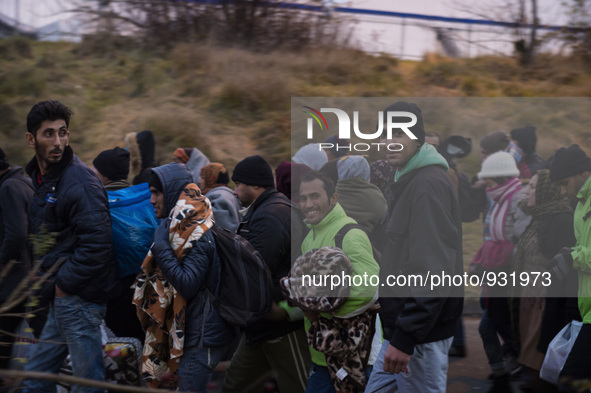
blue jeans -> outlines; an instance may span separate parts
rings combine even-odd
[[[454,338],[450,338],[434,342],[416,345],[408,366],[410,373],[391,374],[383,370],[384,357],[387,349],[390,344],[388,340],[384,340],[378,357],[373,367],[373,370],[366,388],[365,393],[389,392],[410,393],[446,393],[448,361],[448,351]]]
[[[329,371],[327,367],[318,365],[313,363],[309,373],[309,376],[306,388],[306,393],[336,393],[335,387]],[[368,381],[373,369],[373,366],[368,365],[365,370],[365,374]]]
[[[75,295],[62,297],[56,297],[50,306],[47,320],[41,332],[40,341],[35,347],[25,367],[25,371],[35,371],[57,373],[69,352],[71,356],[73,372],[73,376],[104,381],[105,375],[100,326],[106,311],[106,305],[88,302]],[[24,393],[53,393],[55,389],[55,383],[50,381],[34,380],[25,380],[24,385]],[[102,393],[105,391],[101,389],[73,385],[72,393]]]
[[[306,393],[335,393],[336,391],[330,374],[327,367],[318,365],[313,363],[310,370],[309,376],[306,387]]]
[[[214,347],[201,347],[195,346],[193,347],[184,349],[180,361],[178,373],[178,383],[180,391],[187,391],[201,393],[205,393],[210,379],[214,369],[226,352],[228,346]]]

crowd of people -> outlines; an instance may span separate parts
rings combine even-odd
[[[482,165],[474,179],[461,172],[455,161],[471,152],[471,140],[456,135],[441,141],[439,135],[425,130],[421,109],[413,103],[399,101],[383,112],[410,113],[417,119],[409,131],[395,130],[380,141],[404,146],[400,151],[386,151],[384,159],[369,163],[365,157],[337,148],[322,150],[309,143],[274,170],[261,155],[245,157],[230,171],[195,148],[177,148],[163,166],[155,161],[155,137],[149,130],[125,135],[125,146],[102,151],[88,166],[73,153],[69,127],[72,111],[59,101],[40,101],[27,114],[26,142],[35,155],[25,168],[9,164],[9,157],[0,148],[0,266],[2,270],[0,301],[11,303],[10,312],[0,320],[0,368],[8,369],[17,328],[27,322],[38,341],[29,354],[24,370],[57,373],[69,354],[74,376],[103,382],[105,378],[102,325],[119,337],[136,337],[143,345],[139,373],[148,387],[204,393],[214,370],[222,360],[229,360],[222,391],[260,393],[271,374],[281,393],[368,392],[446,392],[448,356],[466,356],[462,321],[464,287],[451,285],[434,293],[428,285],[383,286],[391,276],[444,272],[449,275],[463,275],[462,222],[483,220],[483,241],[467,271],[480,276],[486,272],[511,274],[548,272],[553,286],[502,286],[491,283],[482,287],[480,334],[490,369],[490,392],[510,392],[510,381],[519,379],[522,391],[540,392],[575,391],[582,386],[591,387],[591,369],[584,359],[591,349],[591,227],[590,223],[591,160],[578,145],[560,148],[547,162],[536,153],[536,135],[534,126],[491,132],[479,141]],[[272,299],[264,317],[241,327],[225,318],[217,302],[225,269],[215,232],[217,226],[246,239],[266,266]],[[539,377],[550,342],[573,319],[584,323],[555,385]],[[117,229],[113,202],[123,199],[128,191],[145,207],[126,206],[133,234]],[[305,284],[309,274],[380,278],[340,285],[328,291],[326,286]],[[55,382],[33,378],[22,381],[23,392],[54,392]],[[104,392],[102,388],[74,384],[73,392]],[[334,146],[348,143],[332,135],[326,142]],[[32,276],[39,280],[33,289],[21,284]],[[14,384],[10,377],[2,377],[2,385]]]

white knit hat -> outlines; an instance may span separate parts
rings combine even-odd
[[[486,158],[482,164],[482,168],[478,175],[478,179],[501,177],[514,177],[519,175],[519,171],[516,164],[515,160],[512,155],[504,151],[500,151],[492,154]]]

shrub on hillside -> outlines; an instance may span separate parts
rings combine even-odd
[[[114,2],[91,2],[78,0],[77,6],[71,11],[81,14],[96,27],[98,36],[113,35],[111,36],[130,35],[139,38],[138,43],[146,48],[170,47],[179,42],[197,42],[212,41],[228,45],[242,45],[258,50],[268,50],[281,47],[294,49],[325,43],[334,43],[338,35],[338,29],[334,28],[335,24],[325,13],[315,12],[289,7],[279,0],[225,0],[218,4],[200,4],[188,1],[155,0],[143,2],[132,0],[125,0]]]

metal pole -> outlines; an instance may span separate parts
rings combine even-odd
[[[14,34],[17,35],[18,33],[20,21],[19,19],[20,15],[20,3],[19,5],[20,0],[15,0],[15,21],[16,21]]]
[[[468,25],[468,58],[472,57],[471,56],[471,50],[472,42],[471,38],[472,32],[472,25]]]
[[[406,18],[403,18],[401,26],[401,31],[400,50],[400,56],[401,58],[404,57],[404,48],[405,32]]]

